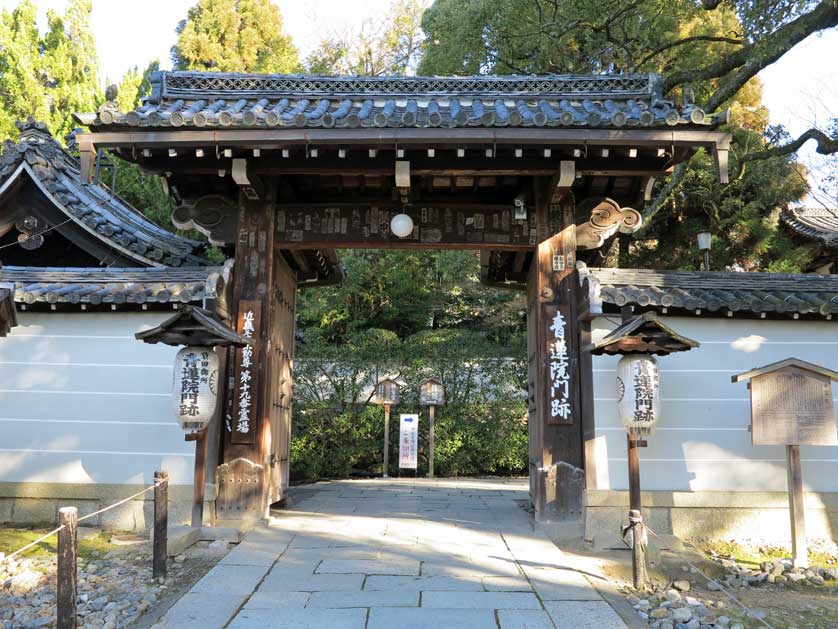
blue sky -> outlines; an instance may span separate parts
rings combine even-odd
[[[838,54],[838,30],[834,30],[812,36],[797,46],[778,62],[763,71],[760,76],[764,84],[764,102],[769,109],[772,123],[785,125],[794,136],[812,126],[825,126],[831,116],[838,116],[838,65],[832,62]],[[97,44],[103,85],[119,80],[126,70],[134,66],[145,67],[148,62],[158,57],[167,68],[169,51],[175,39],[174,28],[196,0],[145,0],[140,11],[136,3],[124,0],[94,0],[92,26]],[[387,11],[391,0],[365,0],[358,2],[343,0],[276,0],[285,21],[285,31],[290,33],[302,56],[306,56],[325,35],[354,32],[364,20],[374,19]],[[800,158],[817,181],[823,181],[828,168],[835,168],[834,164],[814,154],[814,145],[811,141],[800,153]],[[834,189],[819,193],[809,200],[834,205],[838,202],[838,192]],[[43,13],[49,8],[62,10],[67,0],[34,0]],[[15,6],[18,0],[0,0],[0,9]]]

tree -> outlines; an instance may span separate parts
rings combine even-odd
[[[421,28],[421,20],[426,4],[423,0],[396,0],[391,6],[387,15],[381,20],[365,20],[358,32],[343,36],[333,36],[324,39],[316,50],[310,54],[305,63],[307,71],[314,74],[353,75],[360,76],[405,75],[415,72],[424,46],[424,39]]]
[[[95,110],[101,98],[98,75],[98,60],[89,24],[92,7],[91,0],[71,0],[63,14],[47,11],[47,30],[43,35],[38,32],[37,12],[31,0],[22,0],[17,7],[0,15],[0,133],[5,137],[14,137],[17,132],[14,123],[31,115],[47,124],[53,134],[61,139],[76,126],[71,116],[75,112]]]
[[[801,167],[793,161],[795,151],[808,139],[816,139],[820,153],[831,154],[838,150],[834,132],[811,129],[795,140],[767,126],[767,111],[760,105],[761,87],[756,75],[808,35],[838,24],[838,5],[832,0],[813,2],[805,0],[705,0],[699,3],[688,0],[608,0],[594,4],[581,0],[528,0],[511,4],[500,0],[477,0],[467,3],[450,0],[436,0],[421,21],[428,41],[420,69],[423,74],[656,72],[662,75],[666,97],[684,102],[693,98],[708,111],[731,107],[733,183],[725,188],[712,183],[712,163],[700,152],[689,164],[680,165],[643,211],[645,226],[635,237],[642,240],[621,262],[651,266],[695,266],[693,240],[696,225],[706,228],[709,223],[722,236],[730,234],[739,246],[720,241],[719,261],[748,268],[799,268],[799,252],[777,230],[775,216],[781,206],[804,197],[806,189]]]
[[[178,39],[171,52],[173,67],[178,70],[197,70],[227,72],[287,73],[299,71],[298,53],[289,36],[283,33],[283,20],[279,10],[270,0],[201,0],[188,11],[187,18],[179,23],[176,29]]]

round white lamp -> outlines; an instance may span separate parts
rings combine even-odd
[[[414,226],[413,220],[409,215],[402,213],[392,216],[390,227],[391,232],[396,236],[400,238],[405,238],[412,234]]]

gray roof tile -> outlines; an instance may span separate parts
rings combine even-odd
[[[618,127],[631,126],[658,127],[713,124],[714,119],[692,104],[680,109],[663,97],[659,75],[408,77],[334,77],[295,75],[262,75],[186,72],[159,72],[151,76],[152,94],[133,112],[119,112],[114,101],[104,104],[96,114],[79,114],[79,119],[92,126],[157,127],[225,127],[248,128],[283,127],[441,127],[548,126]]]

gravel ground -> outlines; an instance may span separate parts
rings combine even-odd
[[[203,576],[228,550],[228,545],[224,542],[197,544],[173,560],[169,559],[167,579],[157,583],[151,575],[151,548],[148,541],[134,546],[118,547],[99,558],[78,560],[78,627],[85,629],[115,629],[131,625],[139,627],[148,626],[167,609],[182,592]],[[56,570],[55,554],[16,558],[0,563],[0,628],[5,629],[27,629],[55,626]]]

